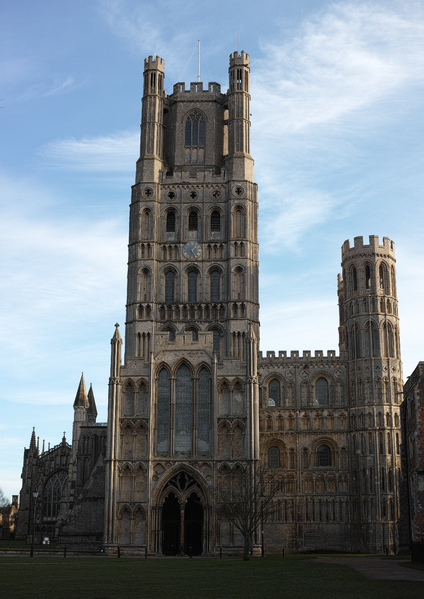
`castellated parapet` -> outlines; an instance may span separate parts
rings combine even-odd
[[[164,59],[158,56],[153,57],[151,54],[149,57],[144,60],[144,69],[147,70],[159,70],[163,72],[164,74],[165,67],[165,63]]]
[[[235,52],[234,53],[230,55],[230,67],[237,66],[249,66],[249,54],[245,53],[245,51],[241,51],[241,53]]]
[[[358,252],[363,255],[370,254],[375,254],[380,255],[387,254],[394,259],[395,255],[395,243],[387,237],[383,237],[383,244],[379,245],[379,237],[376,235],[369,235],[369,244],[363,244],[363,236],[354,237],[354,246],[352,247],[349,240],[345,241],[342,247],[342,262],[353,256],[357,256]]]

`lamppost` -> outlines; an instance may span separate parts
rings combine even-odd
[[[265,497],[262,489],[260,497],[261,513],[261,557],[264,557],[264,509],[264,505]]]
[[[35,524],[35,516],[36,502],[38,495],[38,491],[34,491],[32,494],[34,499],[33,500],[33,522],[32,531],[31,542],[30,557],[32,558],[34,555],[34,544]]]

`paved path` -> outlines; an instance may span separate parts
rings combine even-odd
[[[357,571],[369,579],[419,581],[424,582],[424,571],[409,568],[401,565],[405,561],[390,560],[386,560],[379,557],[360,557],[338,556],[336,557],[328,557],[316,558],[319,560],[328,563],[332,563],[350,567]]]

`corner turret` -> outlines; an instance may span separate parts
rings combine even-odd
[[[136,183],[157,181],[159,172],[163,167],[163,101],[165,94],[163,87],[165,62],[162,58],[149,56],[144,62],[144,80],[142,104],[141,134],[140,145],[140,157],[137,163],[136,179]]]
[[[227,163],[233,178],[244,180],[253,181],[253,160],[250,155],[250,110],[249,77],[250,72],[249,61],[249,55],[242,51],[241,53],[235,52],[230,55],[229,80],[228,103],[229,112],[228,123],[228,154]]]

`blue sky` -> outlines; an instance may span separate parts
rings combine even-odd
[[[390,237],[396,244],[402,351],[406,376],[424,356],[422,345],[424,326],[420,313],[424,289],[422,228],[423,196],[424,4],[419,1],[326,2],[301,0],[250,2],[144,2],[133,0],[18,1],[3,5],[0,26],[0,128],[1,292],[0,301],[2,384],[0,430],[0,485],[8,496],[19,492],[23,447],[28,445],[32,429],[53,446],[60,442],[64,430],[71,439],[74,398],[82,370],[88,385],[92,381],[101,421],[106,420],[110,341],[116,321],[124,325],[128,207],[137,157],[144,57],[155,52],[166,60],[165,86],[169,91],[177,81],[194,82],[198,73],[196,56],[189,60],[199,38],[202,50],[201,75],[204,81],[217,81],[227,88],[229,54],[239,46],[251,56],[252,146],[260,205],[260,247],[261,350],[338,349],[336,276],[340,269],[340,248],[345,239],[373,234]]]

